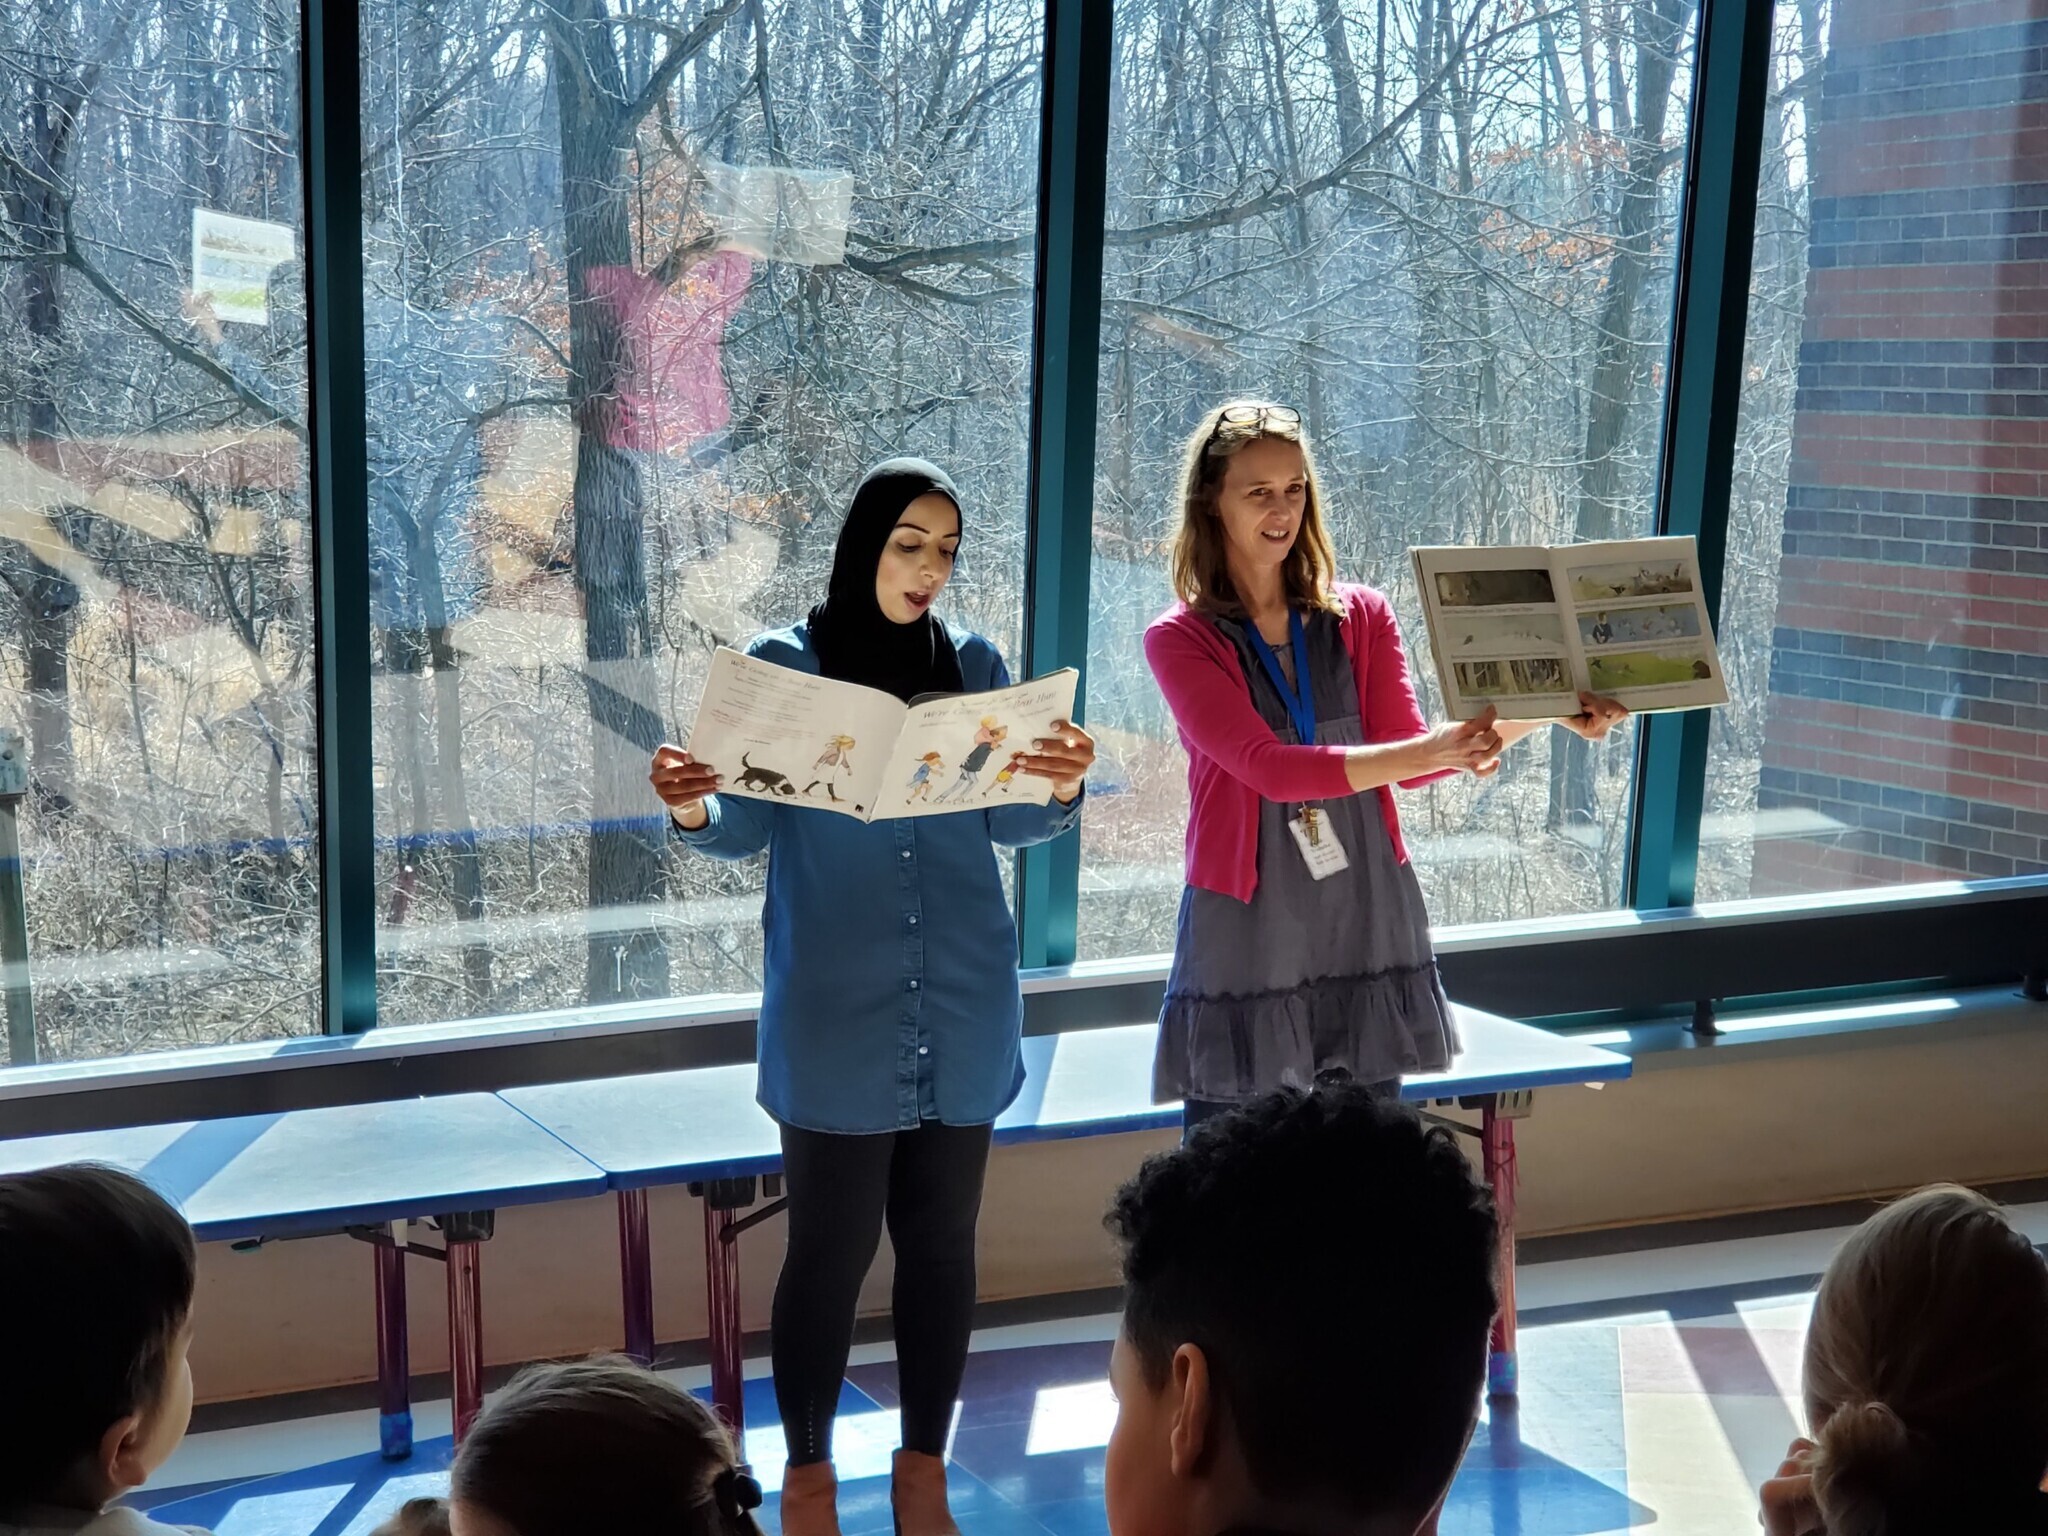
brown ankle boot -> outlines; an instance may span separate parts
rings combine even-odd
[[[829,1461],[786,1468],[779,1506],[780,1525],[783,1536],[841,1536],[836,1503],[838,1484],[835,1469]]]
[[[959,1528],[950,1511],[947,1495],[946,1464],[942,1458],[900,1449],[894,1457],[892,1500],[897,1536],[960,1536]]]

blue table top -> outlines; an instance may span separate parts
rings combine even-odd
[[[14,1140],[0,1143],[0,1174],[83,1160],[110,1163],[137,1173],[179,1205],[202,1241],[282,1238],[347,1227],[600,1194],[608,1187],[603,1172],[494,1095],[480,1093]]]
[[[507,1090],[502,1097],[605,1171],[616,1190],[769,1173],[781,1167],[778,1130],[754,1100],[754,1067],[743,1065]],[[1150,1085],[1155,1026],[1146,1024],[1028,1038],[1023,1042],[1027,1080],[1018,1102],[997,1121],[998,1145],[1176,1128],[1181,1108],[1151,1102]],[[1413,1102],[1626,1079],[1632,1068],[1629,1059],[1491,1014],[1460,1007],[1457,1014],[1466,1049],[1450,1071],[1405,1081],[1402,1097]]]

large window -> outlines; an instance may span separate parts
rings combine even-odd
[[[17,1037],[14,1058],[62,1059],[303,1033],[318,1027],[316,802],[307,495],[296,8],[237,0],[75,0],[0,6],[0,726],[24,733],[31,782],[19,804],[36,1048]]]
[[[963,561],[945,607],[1019,660],[1043,10],[1026,0],[911,6],[794,0],[772,6],[480,0],[370,0],[363,8],[365,271],[381,1021],[408,1022],[760,987],[760,861],[728,867],[671,847],[646,781],[649,750],[690,718],[713,649],[799,619],[823,594],[840,511],[864,466],[895,453],[921,453],[953,471],[966,497]]]
[[[685,733],[713,651],[802,618],[823,592],[841,509],[865,466],[903,451],[937,459],[964,487],[967,539],[946,607],[1023,667],[1025,613],[1052,612],[1036,661],[1088,665],[1086,718],[1101,742],[1078,859],[1036,854],[1028,917],[1096,961],[1168,950],[1182,883],[1186,762],[1140,647],[1162,608],[1180,447],[1208,406],[1244,394],[1297,405],[1314,438],[1342,574],[1391,594],[1426,709],[1441,710],[1405,553],[1417,543],[1557,542],[1652,533],[1660,504],[1717,532],[1713,388],[1729,300],[1677,277],[1689,137],[1722,170],[1759,118],[1764,140],[1719,635],[1733,699],[1706,730],[1591,747],[1544,730],[1489,781],[1453,780],[1404,797],[1407,839],[1440,926],[1591,913],[1671,887],[1697,830],[1702,901],[2048,872],[2048,200],[2036,167],[2041,64],[2030,33],[1937,0],[1786,0],[1774,8],[1767,92],[1718,41],[1696,104],[1698,36],[1750,37],[1741,0],[1596,0],[1536,8],[1483,0],[1117,1],[1112,52],[1064,50],[1050,96],[1039,0],[360,0],[360,132],[330,150],[303,122],[301,5],[280,0],[18,0],[0,9],[0,725],[20,735],[29,782],[0,806],[18,821],[30,962],[12,969],[0,852],[0,981],[29,983],[0,989],[10,1059],[56,1061],[366,1026],[451,1021],[758,989],[762,860],[723,865],[675,847],[644,778],[653,746]],[[1073,401],[1033,373],[1035,313],[1093,315],[1090,181],[1045,154],[1103,156],[1107,178],[1092,508],[1030,494],[1062,480]],[[362,244],[363,284],[311,319],[363,326],[362,374],[308,348],[306,186]],[[314,505],[309,396],[348,411],[361,391],[366,433],[320,446],[367,505]],[[1090,516],[1086,655],[1057,593],[1026,590],[1034,558],[1060,565]],[[323,783],[317,678],[371,711]],[[366,534],[368,571],[314,569],[314,523],[349,547]],[[1687,340],[1682,411],[1666,418],[1677,298]],[[1706,742],[1706,804],[1695,829],[1684,791]],[[321,122],[357,98],[330,72]],[[1698,236],[1725,229],[1703,178]],[[367,610],[331,608],[367,574]]]
[[[1180,444],[1206,407],[1239,392],[1280,399],[1302,409],[1314,439],[1342,574],[1387,589],[1401,614],[1426,708],[1437,703],[1405,551],[1414,544],[1628,537],[1650,532],[1693,37],[1691,7],[1664,0],[1520,10],[1490,4],[1206,6],[1120,4],[1108,200],[1089,707],[1112,764],[1083,824],[1081,955],[1098,958],[1169,949],[1180,886],[1185,762],[1140,652],[1142,628],[1169,600],[1164,572]],[[1633,732],[1598,750],[1548,731],[1513,752],[1497,780],[1457,782],[1405,797],[1409,844],[1439,924],[1548,915],[1614,906],[1622,895]]]
[[[1735,705],[1716,720],[1700,855],[1703,900],[2048,871],[2048,322],[2040,298],[2048,202],[2033,141],[2045,75],[2031,36],[1912,1],[1813,0],[1780,9],[1767,114],[1749,334],[1722,632]]]

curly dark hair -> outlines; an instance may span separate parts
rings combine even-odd
[[[165,1390],[172,1349],[191,1313],[196,1283],[196,1250],[190,1227],[171,1204],[133,1174],[93,1163],[0,1177],[0,1295],[19,1299],[19,1326],[10,1329],[7,1356],[10,1389],[0,1393],[0,1507],[44,1501],[93,1453],[110,1426],[154,1406]]]
[[[1484,1386],[1488,1331],[1497,1308],[1498,1231],[1493,1200],[1448,1132],[1355,1084],[1277,1093],[1201,1125],[1181,1149],[1152,1158],[1118,1194],[1106,1222],[1124,1249],[1124,1335],[1153,1386],[1162,1385],[1181,1344],[1201,1347],[1222,1408],[1260,1495],[1276,1504],[1350,1518],[1429,1511],[1448,1485],[1470,1437]]]

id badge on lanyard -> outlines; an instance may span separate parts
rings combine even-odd
[[[1306,746],[1317,743],[1316,715],[1305,628],[1299,611],[1290,611],[1290,636],[1294,667],[1294,683],[1290,685],[1272,649],[1254,624],[1248,626],[1254,649],[1288,711],[1299,741]],[[1312,878],[1319,881],[1348,868],[1348,856],[1319,806],[1304,804],[1288,825]]]
[[[1288,825],[1312,878],[1319,881],[1348,868],[1348,858],[1336,835],[1334,827],[1328,826],[1320,808],[1314,805],[1304,805]]]

